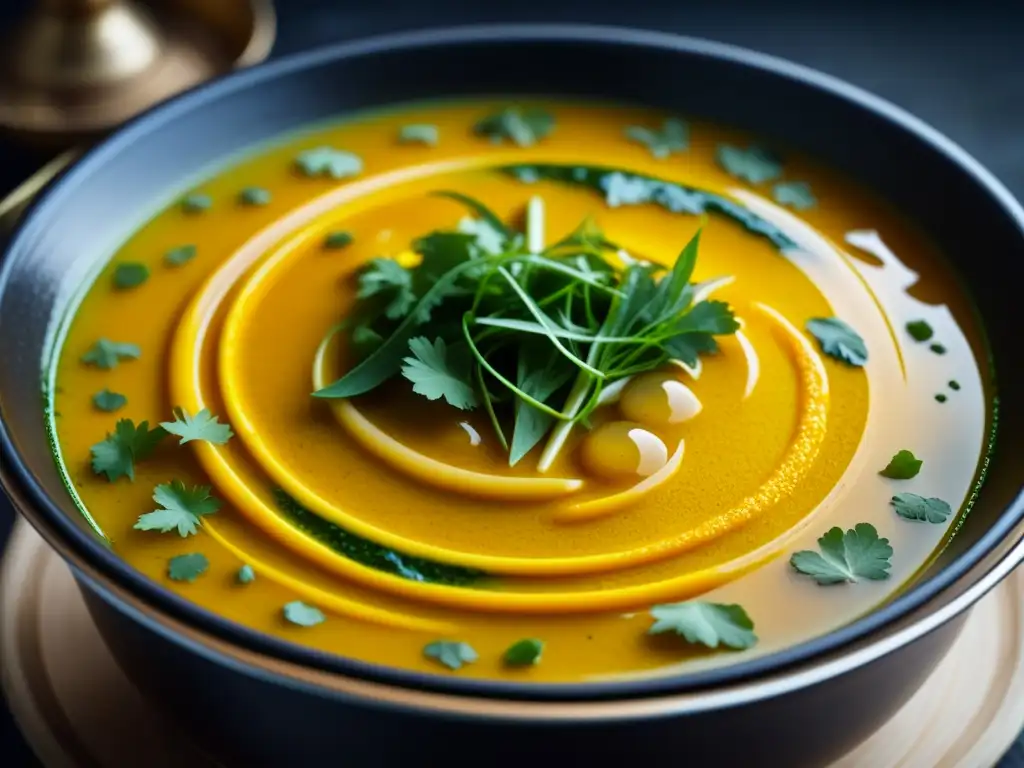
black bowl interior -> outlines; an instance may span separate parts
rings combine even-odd
[[[717,685],[780,669],[843,646],[880,629],[945,589],[1003,539],[1023,517],[1024,379],[1016,281],[1005,277],[1006,266],[1024,261],[1024,212],[991,176],[950,142],[896,108],[840,82],[778,60],[703,41],[617,29],[523,26],[420,32],[333,47],[255,68],[197,89],[137,119],[74,165],[34,204],[6,251],[0,276],[0,434],[8,475],[32,501],[43,524],[56,531],[80,556],[154,606],[241,645],[313,666],[414,687],[503,697],[580,699],[631,696]],[[481,94],[547,94],[645,103],[747,129],[800,148],[876,189],[915,219],[942,244],[979,307],[989,334],[1000,394],[998,438],[982,493],[952,544],[914,587],[876,612],[836,632],[779,653],[721,669],[648,681],[578,685],[532,685],[471,681],[394,670],[312,651],[228,623],[140,576],[92,537],[67,495],[53,462],[43,416],[41,370],[58,322],[81,285],[139,223],[237,153],[296,129],[355,110],[406,101]]]

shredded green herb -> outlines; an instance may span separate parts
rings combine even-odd
[[[515,452],[509,452],[512,465],[543,438],[549,437],[538,462],[543,471],[554,460],[574,426],[585,422],[598,405],[601,391],[615,381],[656,369],[674,359],[695,366],[699,355],[717,351],[716,335],[733,334],[739,326],[728,305],[718,301],[695,301],[691,279],[698,255],[700,230],[683,247],[672,268],[630,259],[625,268],[615,265],[604,256],[609,246],[590,220],[546,249],[536,243],[535,224],[542,214],[542,201],[536,197],[528,207],[526,235],[514,231],[482,203],[455,192],[440,193],[468,207],[477,219],[473,226],[427,234],[412,245],[423,256],[420,265],[408,270],[392,260],[374,259],[359,274],[358,302],[351,323],[350,339],[355,340],[355,329],[369,329],[382,340],[340,379],[315,393],[320,398],[345,398],[368,392],[399,373],[412,383],[413,391],[433,400],[442,399],[458,409],[486,408],[499,442],[506,446],[505,425],[512,425]]]
[[[909,335],[916,341],[921,342],[926,341],[932,338],[934,334],[932,327],[925,320],[915,320],[906,323],[905,327]]]
[[[212,207],[212,198],[206,193],[193,193],[186,195],[181,201],[182,210],[188,213],[198,213],[206,211]]]
[[[324,246],[329,249],[342,249],[350,245],[354,240],[353,235],[347,231],[336,231],[330,233],[325,237]]]
[[[654,177],[601,166],[578,166],[551,164],[517,164],[499,168],[525,183],[534,183],[545,180],[590,188],[603,196],[608,206],[612,208],[627,205],[656,205],[672,213],[699,215],[705,213],[720,215],[737,222],[753,233],[765,237],[781,250],[795,247],[795,243],[782,230],[738,203],[726,197]]]
[[[272,196],[269,190],[259,187],[245,187],[239,194],[239,202],[245,205],[258,207],[267,205],[271,202]]]
[[[145,264],[134,262],[125,262],[117,265],[114,272],[113,281],[116,288],[122,290],[128,290],[139,286],[146,282],[150,275],[149,269]]]

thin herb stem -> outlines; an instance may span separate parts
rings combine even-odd
[[[493,405],[492,399],[483,376],[483,368],[477,363],[475,370],[478,385],[480,389],[485,408],[497,438],[503,449],[509,451],[509,445],[496,414]]]

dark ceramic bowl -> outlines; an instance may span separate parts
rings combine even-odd
[[[820,765],[844,753],[886,720],[915,690],[953,642],[968,608],[1024,559],[1024,380],[1017,283],[1004,277],[1005,265],[1024,262],[1024,212],[999,183],[959,148],[906,113],[842,82],[766,56],[697,40],[620,29],[556,26],[504,26],[412,33],[337,46],[248,70],[195,90],[139,118],[86,155],[51,185],[30,210],[6,251],[0,277],[0,425],[3,485],[20,511],[70,563],[106,640],[137,683],[227,765],[392,765],[403,759],[429,765],[523,765],[522,760],[550,757],[588,763],[623,754],[634,764],[656,758],[715,765]],[[722,669],[642,681],[578,685],[525,685],[424,675],[327,655],[254,632],[208,613],[142,576],[91,537],[68,498],[54,465],[43,417],[40,371],[56,326],[80,284],[147,216],[222,158],[296,128],[368,107],[425,98],[494,93],[537,93],[641,102],[739,127],[800,148],[871,186],[916,220],[942,244],[981,310],[999,377],[999,431],[985,486],[954,542],[914,586],[879,610],[833,633],[782,652]]]

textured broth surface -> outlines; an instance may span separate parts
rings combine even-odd
[[[665,116],[644,110],[548,104],[556,129],[530,146],[493,143],[473,132],[474,123],[504,103],[415,106],[319,130],[256,155],[195,188],[212,202],[204,211],[170,205],[123,245],[86,295],[63,343],[53,402],[61,454],[78,496],[120,555],[150,577],[232,620],[295,642],[379,663],[439,673],[540,681],[569,681],[721,664],[770,652],[841,626],[883,602],[918,571],[948,534],[972,486],[986,435],[986,399],[967,302],[929,243],[884,204],[800,157],[785,157],[779,177],[751,185],[715,159],[723,144],[745,149],[749,138],[717,127],[690,124],[688,148],[661,158],[623,135],[626,125],[660,126]],[[588,215],[631,257],[671,265],[700,225],[699,217],[652,203],[626,204],[589,186],[503,172],[499,167],[527,163],[571,168],[594,165],[657,177],[733,201],[748,223],[712,210],[701,235],[693,283],[729,276],[708,298],[729,303],[742,332],[720,335],[717,353],[700,355],[699,377],[673,366],[659,368],[662,379],[681,382],[703,407],[689,420],[664,424],[665,395],[635,392],[594,411],[591,432],[577,426],[547,472],[537,471],[543,442],[512,468],[484,408],[464,410],[414,394],[402,376],[350,401],[313,399],[316,354],[326,334],[356,306],[357,274],[376,256],[415,266],[413,242],[435,229],[453,230],[468,213],[464,205],[429,193],[446,188],[470,195],[519,228],[531,197],[543,201],[543,244],[564,238]],[[126,476],[112,482],[90,468],[90,450],[120,419],[170,421],[174,408],[212,411],[235,432],[223,445],[168,436]],[[849,529],[867,522],[893,546],[888,578],[820,586],[788,562],[834,526]],[[650,636],[652,605],[689,601],[741,605],[753,622],[758,641],[746,650],[711,650],[672,632]],[[154,487],[174,480],[208,486],[223,505],[190,536],[133,529],[140,515],[154,510]],[[649,436],[682,461],[666,481],[648,493],[612,501],[644,477],[604,473],[601,462],[636,468],[645,460],[634,439],[584,444],[625,412]],[[580,480],[557,494],[478,493],[440,471],[411,468],[365,429],[367,424],[403,447],[447,466],[502,478]],[[826,353],[806,322],[836,316],[855,328],[869,352],[865,365],[852,365]],[[301,152],[326,145],[360,156],[362,172],[342,179],[298,173],[294,160]],[[889,502],[897,492],[943,499],[953,513],[935,522],[906,520]],[[99,338],[138,345],[141,355],[107,369],[81,361]],[[468,642],[479,658],[452,673],[423,651],[439,639]],[[327,340],[317,373],[329,383],[354,364],[343,332]],[[541,662],[523,667],[502,664],[504,650],[523,637],[543,640]],[[896,480],[878,474],[901,448],[924,461],[915,478]],[[170,558],[203,553],[210,566],[192,581],[169,578]],[[437,126],[437,146],[398,141],[401,128],[412,123]],[[322,611],[325,621],[301,627],[282,612],[294,600]],[[146,264],[150,276],[138,286],[117,287],[119,263]],[[805,182],[817,201],[795,209],[781,182]],[[98,409],[91,396],[107,388],[128,398],[116,412]],[[185,245],[195,245],[195,257],[170,265],[164,254]],[[327,247],[325,237],[343,229],[354,238],[346,247]],[[915,340],[905,324],[924,320],[934,336]],[[269,192],[251,204],[238,197],[249,186]],[[251,584],[237,579],[243,563],[256,574]]]

